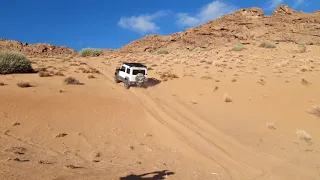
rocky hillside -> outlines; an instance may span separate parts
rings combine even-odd
[[[152,52],[162,48],[163,49],[171,50],[176,49],[193,49],[197,47],[205,48],[219,46],[229,46],[238,42],[245,43],[258,43],[263,41],[280,42],[303,42],[309,44],[320,44],[320,10],[313,13],[298,12],[285,5],[281,5],[274,10],[272,16],[266,16],[261,8],[253,7],[255,8],[241,9],[234,13],[223,16],[222,17],[200,26],[188,29],[184,32],[175,33],[168,36],[161,36],[157,35],[147,36],[145,38],[134,41],[119,50],[124,53],[143,52]]]
[[[1,39],[0,37],[0,50],[14,50],[23,52],[28,55],[31,56],[40,56],[38,55],[45,56],[52,56],[61,55],[76,56],[78,52],[72,49],[71,49],[64,46],[57,46],[49,44],[43,43],[32,44],[24,43],[14,40],[9,40]]]

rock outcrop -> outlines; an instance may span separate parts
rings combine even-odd
[[[193,49],[197,47],[204,48],[222,46],[229,46],[234,43],[243,42],[247,43],[264,41],[285,42],[304,42],[308,44],[320,44],[320,12],[308,13],[298,12],[285,5],[281,5],[274,10],[273,15],[269,16],[265,15],[262,9],[257,7],[240,9],[234,13],[226,15],[200,26],[188,29],[184,32],[175,33],[167,36],[152,35],[132,42],[120,49],[120,52],[125,53],[144,52],[142,51],[153,52],[159,49],[175,50],[176,49]]]
[[[42,55],[53,56],[61,55],[76,56],[78,52],[72,49],[71,49],[64,46],[56,46],[51,44],[41,43],[34,44],[22,43],[18,41],[14,40],[12,40],[0,39],[0,50],[13,50],[22,52],[28,55],[38,56]]]

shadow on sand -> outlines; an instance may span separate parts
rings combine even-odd
[[[149,88],[150,87],[155,86],[161,83],[161,81],[155,78],[148,78],[148,84],[147,82]]]
[[[120,180],[160,180],[165,179],[166,176],[172,175],[175,173],[173,172],[168,172],[168,170],[162,170],[164,171],[159,171],[148,173],[143,174],[139,175],[132,174],[125,177],[121,177]],[[145,176],[149,176],[152,175],[154,176],[148,177],[143,177]]]

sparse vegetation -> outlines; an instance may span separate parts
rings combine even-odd
[[[49,72],[45,71],[40,71],[39,74],[40,77],[50,77],[51,76]]]
[[[299,42],[298,45],[298,50],[301,54],[302,53],[306,52],[306,43],[302,42]]]
[[[95,76],[93,75],[88,75],[88,78],[91,79],[95,78]]]
[[[165,49],[160,49],[155,52],[158,54],[169,54],[169,51]]]
[[[0,82],[0,86],[4,86],[5,84],[6,83]]]
[[[28,60],[26,56],[22,53],[14,51],[9,51],[5,50],[7,51],[0,51],[0,74],[4,74],[23,73],[30,73],[34,71],[31,65],[31,61]]]
[[[266,48],[276,48],[276,45],[266,42],[264,42],[260,44],[259,47]]]
[[[96,57],[102,55],[102,50],[93,48],[85,48],[81,50],[80,53],[82,57]]]
[[[308,110],[310,114],[312,114],[320,118],[320,105],[315,105],[310,109]]]
[[[303,130],[299,130],[299,128],[296,132],[297,137],[300,139],[308,142],[311,141],[312,137],[312,136]]]
[[[54,75],[59,76],[64,76],[64,74],[60,71],[56,72],[55,71]]]
[[[246,49],[242,43],[239,43],[235,45],[232,49],[232,51],[241,51],[245,49]]]
[[[166,81],[174,79],[179,78],[177,75],[170,72],[165,72],[160,75],[160,79],[163,79],[161,80]]]
[[[77,85],[81,84],[76,78],[72,77],[68,77],[64,79],[64,83],[68,85]]]
[[[28,82],[21,81],[17,83],[18,88],[19,87],[24,88],[32,87],[32,85]]]
[[[266,126],[270,129],[275,130],[276,128],[274,123],[266,123]]]
[[[305,85],[309,85],[311,83],[309,82],[304,78],[302,78],[301,81],[302,84]]]
[[[94,68],[90,67],[88,68],[90,69],[86,69],[82,67],[81,67],[77,69],[82,71],[82,73],[87,73],[100,74],[100,71]]]

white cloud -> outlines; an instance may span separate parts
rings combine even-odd
[[[269,5],[268,9],[269,7],[269,9],[273,9],[280,5],[282,3],[283,3],[284,0],[270,0]]]
[[[159,18],[167,15],[167,12],[163,11],[160,11],[153,14],[147,14],[136,16],[127,17],[123,17],[119,20],[118,24],[120,27],[132,30],[142,34],[144,34],[148,32],[154,32],[160,29],[160,27],[158,27],[154,21]]]
[[[191,16],[187,13],[179,13],[177,14],[178,18],[178,24],[182,26],[190,26],[188,27],[194,26],[198,26],[205,23],[213,20],[225,14],[228,14],[233,12],[238,9],[235,6],[221,2],[220,0],[215,0],[201,8],[199,13],[194,16]]]
[[[296,6],[297,6],[304,3],[306,1],[304,0],[296,0],[295,5]]]

